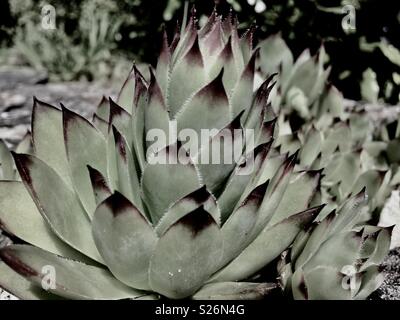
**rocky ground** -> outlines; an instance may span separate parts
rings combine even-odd
[[[97,84],[79,82],[59,83],[48,83],[46,73],[37,72],[27,68],[17,69],[11,69],[2,67],[0,71],[0,137],[11,147],[23,138],[30,126],[30,117],[33,100],[33,96],[48,103],[55,105],[62,103],[67,107],[85,116],[91,115],[103,95],[115,97],[116,91]],[[384,262],[383,267],[386,277],[384,285],[370,297],[375,300],[400,300],[400,248],[391,252]],[[395,119],[400,113],[400,107],[396,107],[384,109],[380,106],[368,105],[363,107],[377,126],[384,119]],[[14,298],[0,289],[0,300]],[[358,108],[358,104],[352,101],[347,101],[345,105],[349,108]],[[0,235],[0,246],[3,241],[9,241]]]

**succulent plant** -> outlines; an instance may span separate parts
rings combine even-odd
[[[326,82],[330,73],[330,67],[325,70],[325,65],[327,57],[323,45],[315,56],[311,56],[310,51],[306,49],[295,62],[292,53],[280,35],[274,35],[259,43],[260,53],[257,68],[262,77],[278,72],[279,76],[277,81],[277,85],[271,95],[271,103],[275,110],[281,109],[284,114],[295,114],[302,119],[307,120],[317,119],[321,116],[325,114],[327,107],[324,103],[329,103],[333,99],[341,99],[336,95],[341,94],[333,87]],[[334,117],[339,117],[343,111],[342,109],[333,109],[329,111]],[[333,106],[337,105],[335,102]]]
[[[359,213],[368,210],[365,189],[345,202],[337,211],[333,211],[326,217],[315,223],[307,230],[300,233],[294,242],[292,247],[283,254],[277,268],[281,275],[280,279],[287,292],[296,299],[303,300],[322,299],[326,300],[335,299],[345,300],[356,299],[360,300],[365,299],[382,284],[384,277],[380,271],[380,265],[389,250],[392,228],[380,228],[365,224],[365,217]]]
[[[317,129],[313,123],[304,125],[296,132],[279,136],[275,144],[281,152],[289,152],[301,148],[296,170],[317,170],[322,169],[323,178],[321,180],[321,202],[327,204],[322,213],[328,213],[332,210],[337,208],[345,201],[364,187],[369,198],[369,211],[372,216],[379,217],[381,211],[391,190],[392,172],[388,167],[376,166],[373,158],[370,154],[367,147],[370,143],[367,139],[366,134],[362,136],[358,134],[363,131],[362,119],[357,115],[349,115],[348,121],[336,121],[323,130]],[[287,130],[291,130],[289,124],[283,123]],[[353,118],[357,120],[355,124]],[[368,132],[368,128],[364,131]]]
[[[309,153],[301,151],[284,151],[282,140],[274,146],[275,128],[278,121],[268,99],[273,86],[269,77],[253,92],[258,51],[252,48],[252,29],[238,37],[237,22],[231,17],[223,19],[214,11],[205,25],[198,29],[194,12],[187,25],[176,33],[170,44],[166,35],[156,70],[151,69],[149,82],[134,66],[115,101],[103,98],[91,122],[64,107],[60,109],[35,99],[32,116],[32,151],[11,152],[16,170],[10,180],[0,181],[0,225],[5,232],[21,240],[22,244],[8,246],[0,250],[0,286],[24,299],[53,299],[58,297],[77,299],[153,299],[161,297],[203,299],[254,299],[264,297],[277,288],[275,283],[261,282],[263,269],[286,251],[297,252],[305,264],[296,262],[294,258],[284,264],[293,274],[293,288],[298,288],[298,275],[304,272],[307,279],[311,262],[328,272],[333,271],[317,289],[307,282],[308,298],[319,298],[310,290],[323,290],[324,297],[344,297],[340,290],[328,292],[332,287],[337,288],[336,268],[325,268],[326,262],[318,257],[332,256],[332,250],[349,253],[345,256],[351,263],[367,256],[374,260],[362,261],[368,273],[357,268],[368,288],[350,298],[366,297],[376,286],[368,281],[369,264],[381,262],[385,247],[376,256],[369,250],[378,243],[371,234],[379,229],[367,225],[370,211],[356,207],[351,200],[344,204],[331,231],[321,235],[319,229],[335,215],[322,216],[321,170],[299,165],[298,160]],[[230,163],[204,163],[200,160],[209,146],[227,132],[234,146],[239,145],[240,156]],[[354,228],[370,246],[361,253],[342,240],[342,233],[353,235]],[[198,146],[178,134],[186,129],[192,129],[199,137],[204,129],[216,130]],[[148,136],[154,130],[174,138],[161,141],[156,136],[157,148]],[[160,155],[170,160],[166,163],[152,161]],[[328,262],[337,265],[344,261],[340,256]],[[331,235],[340,238],[328,247]],[[1,157],[11,159],[3,147]],[[251,139],[245,135],[247,129],[252,131]],[[305,298],[294,293],[294,298]],[[308,260],[311,254],[317,258]]]
[[[2,229],[24,243],[4,247],[0,252],[0,285],[21,298],[32,299],[62,298],[83,299],[136,299],[160,297],[205,299],[220,298],[261,298],[276,288],[276,284],[251,282],[250,278],[289,247],[299,232],[311,223],[323,206],[309,207],[310,201],[318,191],[320,172],[294,173],[300,177],[293,188],[289,185],[297,155],[268,155],[273,142],[274,120],[269,119],[268,94],[271,88],[269,79],[253,94],[253,81],[257,52],[252,49],[252,30],[239,38],[235,21],[231,17],[223,19],[214,12],[204,27],[198,30],[194,15],[169,45],[166,35],[156,71],[150,70],[151,78],[149,84],[134,66],[116,101],[103,99],[91,122],[64,107],[60,109],[35,99],[32,117],[32,154],[12,152],[19,178],[0,181],[0,219]],[[222,130],[227,130],[235,143],[243,135],[244,129],[254,129],[256,144],[234,163],[208,164],[194,161]],[[188,148],[184,141],[173,140],[158,148],[149,143],[146,136],[153,128],[168,133],[171,120],[176,120],[179,132],[189,127],[199,133],[201,129],[217,129],[217,133],[205,140],[199,149]],[[175,158],[182,151],[187,157],[187,163],[151,163],[150,158],[162,154]],[[51,283],[44,270],[48,267],[54,268],[55,283]],[[296,187],[302,190],[301,196],[296,194]],[[250,167],[248,175],[242,173]]]

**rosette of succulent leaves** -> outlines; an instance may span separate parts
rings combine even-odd
[[[365,299],[383,282],[379,266],[389,249],[391,228],[379,228],[370,217],[372,212],[364,188],[337,204],[337,209],[323,214],[324,191],[321,187],[322,165],[300,167],[301,162],[315,163],[305,151],[287,152],[283,142],[276,142],[274,130],[277,121],[268,100],[271,84],[269,78],[254,92],[257,51],[253,47],[253,34],[251,29],[239,36],[236,20],[231,16],[223,18],[214,11],[204,26],[199,29],[195,13],[170,42],[166,36],[157,66],[148,80],[134,66],[115,101],[104,99],[90,121],[62,106],[57,108],[35,98],[32,121],[32,147],[26,144],[9,154],[5,148],[1,148],[3,179],[0,183],[0,227],[19,242],[0,249],[0,286],[22,299],[156,299],[163,297],[174,299],[266,299],[273,290],[297,299]],[[230,132],[234,144],[241,139],[245,128],[255,130],[256,144],[233,163],[208,164],[197,161],[222,130]],[[198,148],[190,148],[185,141],[172,141],[155,152],[145,138],[150,130],[159,129],[168,134],[170,120],[177,120],[178,130],[219,129]],[[148,160],[156,153],[174,158],[180,151],[186,156],[187,162],[155,163]],[[43,286],[45,266],[54,267],[57,280],[51,285]],[[341,183],[347,192],[358,188]],[[265,268],[279,261],[278,268]]]

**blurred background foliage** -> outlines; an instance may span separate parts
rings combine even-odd
[[[111,79],[120,75],[124,76],[132,60],[154,64],[159,51],[160,32],[165,24],[171,38],[177,21],[181,19],[184,0],[77,0],[73,1],[51,0],[1,0],[0,5],[0,64],[27,64],[39,69],[47,69],[52,80],[99,79]],[[279,32],[296,57],[307,47],[314,53],[324,44],[333,68],[329,79],[349,98],[374,102],[379,99],[391,104],[398,104],[400,89],[400,39],[399,34],[400,2],[391,0],[216,0],[219,12],[227,14],[232,7],[241,22],[240,28],[245,29],[253,24],[257,24],[257,38],[262,39]],[[49,3],[56,8],[56,30],[41,29],[42,6]],[[189,0],[190,5],[195,4],[201,24],[214,7],[214,0]],[[342,21],[347,13],[342,10],[345,5],[352,5],[356,10],[356,30],[343,30]]]

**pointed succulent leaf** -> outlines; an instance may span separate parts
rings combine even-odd
[[[188,213],[193,211],[197,209],[202,205],[206,211],[210,213],[210,214],[219,226],[221,220],[220,213],[217,203],[215,199],[212,195],[206,188],[206,186],[202,186],[202,187],[193,192],[179,200],[176,203],[172,204],[166,213],[161,219],[156,227],[157,234],[161,236],[174,224]]]
[[[205,64],[207,66],[212,66],[214,61],[215,61],[220,53],[221,53],[225,46],[225,42],[223,37],[222,22],[222,17],[218,16],[210,31],[206,36],[201,39],[200,46],[201,51],[204,58]]]
[[[110,109],[110,105],[108,99],[104,96],[103,95],[102,99],[98,105],[96,111],[93,116],[93,121],[95,117],[96,117],[105,121],[108,121],[109,119]]]
[[[292,216],[277,224],[271,227],[265,228],[250,245],[246,248],[230,263],[213,277],[213,282],[230,281],[236,281],[248,278],[259,270],[267,265],[282,253],[286,248],[290,246],[297,235],[300,231],[313,221],[317,214],[321,211],[322,206],[313,208]]]
[[[1,178],[5,180],[14,180],[15,176],[13,161],[11,154],[3,140],[0,140],[0,162],[1,174]]]
[[[245,64],[249,61],[253,52],[253,38],[255,30],[255,26],[251,26],[242,36],[240,39],[240,46]]]
[[[104,137],[107,137],[109,128],[109,124],[108,121],[106,121],[100,118],[95,114],[93,117],[92,123],[96,128],[96,129],[102,133]]]
[[[304,247],[296,260],[295,265],[295,269],[297,270],[303,267],[303,266],[315,253],[319,248],[322,242],[330,236],[333,226],[333,222],[336,216],[335,210],[333,211],[318,224],[313,226],[306,232],[309,233],[305,236],[308,238],[306,242]]]
[[[307,133],[304,139],[304,142],[300,152],[299,158],[301,164],[309,168],[316,159],[321,152],[322,139],[322,135],[321,132],[312,127]]]
[[[272,144],[272,141],[260,145],[243,157],[228,180],[222,193],[218,199],[218,204],[221,210],[221,214],[222,222],[225,222],[231,214],[241,198],[242,198],[244,193],[246,195],[253,190],[250,189],[252,185],[251,181],[255,180],[267,156]],[[268,180],[265,180],[262,184]]]
[[[47,273],[44,272],[46,266],[53,266],[56,276],[56,284],[55,289],[49,288],[49,292],[68,299],[98,299],[102,300],[111,299],[122,299],[137,298],[146,294],[128,287],[118,281],[105,269],[87,265],[76,261],[63,258],[34,247],[25,245],[13,245],[0,250],[0,255],[4,262],[14,270],[31,282],[40,286]]]
[[[362,240],[360,232],[350,231],[333,235],[320,245],[320,247],[309,261],[303,266],[303,270],[306,272],[315,268],[323,266],[332,267],[338,270],[341,270],[347,266],[355,266],[358,258],[358,253],[361,248]]]
[[[347,284],[346,280],[350,277],[336,269],[328,266],[320,266],[308,271],[304,272],[304,285],[306,286],[308,295],[307,300],[351,300],[353,296],[357,291],[361,284],[361,280],[358,274],[354,275],[354,283]],[[356,287],[353,290],[352,287]]]
[[[64,142],[63,123],[63,115],[61,111],[55,107],[35,99],[32,114],[32,137],[35,153],[36,156],[45,162],[56,171],[67,184],[68,186],[72,187],[71,175],[69,166]]]
[[[182,218],[169,228],[161,237],[157,244],[155,251],[151,259],[149,276],[152,289],[167,297],[176,299],[187,297],[195,293],[204,283],[218,268],[222,252],[223,243],[221,233],[217,224],[209,213],[202,206],[187,214]]]
[[[118,190],[126,197],[137,206],[139,210],[143,210],[142,201],[140,195],[140,180],[138,174],[137,162],[134,157],[128,143],[118,130],[114,126],[113,133],[115,141],[116,151],[116,160],[118,175]]]
[[[290,50],[285,42],[279,34],[271,36],[265,40],[260,43],[259,46],[261,48],[260,55],[260,59],[259,64],[262,70],[265,75],[270,75],[281,70],[278,69],[282,68],[282,73],[286,74],[288,70],[292,67],[293,63],[293,56]]]
[[[313,231],[318,225],[319,224],[315,222],[311,224],[309,228],[301,230],[294,241],[292,246],[290,250],[290,260],[293,265],[295,265],[297,259],[301,253],[304,249]]]
[[[158,239],[156,234],[152,227],[146,219],[130,201],[120,193],[116,192],[99,205],[96,210],[93,221],[93,234],[95,242],[100,253],[113,275],[125,284],[138,289],[149,290],[148,275],[148,271],[150,260]]]
[[[12,269],[5,263],[1,261],[0,264],[0,287],[14,295],[16,297],[23,300],[49,300],[56,299],[56,296],[53,296],[40,288],[40,287],[33,284],[17,273]]]
[[[137,79],[140,78],[144,82],[145,82],[144,78],[139,71],[134,64],[118,95],[117,101],[116,101],[118,105],[125,109],[128,113],[133,114],[135,109],[134,103],[135,101],[135,94],[137,90],[136,86],[139,80]]]
[[[147,107],[148,98],[148,94],[147,90],[142,92],[138,93],[137,100],[137,108],[135,113],[132,117],[132,124],[133,144],[133,148],[136,155],[141,173],[145,167],[146,161],[146,151],[145,146],[146,148],[145,141],[146,137],[145,136],[145,111]]]
[[[196,40],[197,34],[197,22],[196,18],[194,14],[192,14],[188,23],[186,27],[182,25],[183,34],[179,35],[173,40],[170,47],[172,52],[173,52],[172,57],[172,67],[174,67],[182,58],[186,56],[187,52],[192,48],[193,44]]]
[[[340,183],[340,187],[342,194],[346,196],[351,192],[352,186],[359,175],[360,171],[361,171],[360,158],[359,154],[355,153],[341,153],[336,155],[328,164],[324,171],[325,177],[324,182],[332,185],[336,183]]]
[[[171,51],[168,43],[168,39],[166,31],[164,30],[163,34],[163,38],[161,51],[158,60],[156,70],[156,79],[157,77],[162,92],[165,97],[167,97],[167,91],[170,74],[171,68]]]
[[[358,292],[355,296],[354,299],[360,300],[364,300],[366,299],[376,290],[382,285],[385,279],[385,276],[380,272],[379,267],[380,266],[372,265],[365,270],[363,274],[361,287],[360,287]]]
[[[15,150],[17,153],[21,153],[32,154],[33,152],[32,135],[30,131],[28,131],[23,138],[18,144],[15,149]]]
[[[227,125],[231,120],[230,113],[229,101],[222,82],[223,71],[217,76],[217,77],[195,94],[191,100],[189,100],[176,117],[178,128],[178,132],[182,132],[182,130],[189,128],[195,131],[199,138],[201,135],[201,130],[210,129],[220,129]]]
[[[346,152],[350,151],[351,144],[352,140],[351,132],[349,126],[345,123],[339,123],[327,136],[323,144],[322,151],[324,158],[326,158],[332,155],[339,146],[340,152]]]
[[[88,165],[104,173],[107,167],[107,161],[105,152],[106,148],[106,142],[102,134],[87,120],[75,113],[63,107],[63,116],[64,138],[73,183],[79,198],[89,217],[93,215],[96,206],[87,166]]]
[[[268,185],[268,181],[254,189],[249,195],[230,216],[223,226],[221,230],[224,240],[224,254],[221,263],[224,265],[240,254],[249,244],[252,241],[251,236],[259,214],[259,210]]]
[[[240,77],[233,90],[231,98],[231,112],[234,118],[243,110],[245,110],[244,119],[246,119],[250,109],[253,98],[254,75],[255,71],[255,63],[259,53],[257,49],[253,54],[250,60],[243,71]]]
[[[269,141],[274,138],[274,134],[277,120],[277,118],[273,119],[272,120],[263,122],[257,139],[256,142],[257,145],[260,145]]]
[[[156,225],[157,223],[166,212],[170,205],[185,196],[196,190],[201,186],[197,170],[194,165],[190,161],[186,164],[182,163],[179,158],[179,154],[182,148],[175,144],[167,147],[160,151],[157,155],[159,163],[149,163],[144,170],[141,183],[143,198],[149,210],[153,224]]]
[[[102,173],[95,169],[89,166],[88,165],[88,169],[91,182],[96,202],[96,205],[98,205],[102,202],[112,194],[112,192],[106,178],[102,175]]]
[[[156,134],[155,130],[160,131],[160,134],[157,135],[157,141],[162,138],[158,135],[162,134],[166,137],[169,137],[169,113],[167,109],[163,95],[153,72],[150,68],[151,77],[150,86],[148,92],[148,104],[144,111],[144,130],[147,147],[148,149],[152,144],[149,139],[152,129]],[[173,143],[174,141],[170,142],[166,141],[164,147],[169,143]],[[147,153],[158,151],[152,149]],[[154,139],[156,137],[150,136]]]
[[[307,171],[300,173],[294,174],[293,180],[289,184],[280,203],[270,221],[268,225],[272,225],[288,217],[292,214],[302,211],[309,207],[313,198],[318,191],[320,185],[321,175],[321,171]]]
[[[198,300],[256,300],[263,299],[273,292],[278,289],[277,285],[272,283],[260,283],[238,282],[222,282],[216,283],[208,284],[201,288],[191,299]]]
[[[283,197],[289,183],[295,164],[297,156],[297,153],[295,153],[286,160],[281,167],[280,167],[272,178],[266,193],[264,196],[260,209],[260,214],[258,217],[257,225],[253,232],[253,235],[257,236],[259,232],[261,232],[273,216],[275,213]]]
[[[391,236],[393,228],[387,228],[380,230],[377,237],[376,244],[374,250],[365,262],[360,269],[360,271],[364,271],[368,269],[368,268],[372,266],[376,266],[380,265],[390,250]]]
[[[15,163],[24,184],[40,212],[43,217],[58,237],[72,247],[97,261],[102,261],[96,248],[91,233],[91,227],[90,220],[80,204],[76,194],[68,187],[57,173],[42,161],[33,156],[21,154],[13,154]],[[51,186],[50,190],[48,186]]]
[[[12,181],[0,181],[0,200],[1,204],[0,213],[0,228],[28,243],[58,255],[87,262],[89,259],[85,257],[57,237],[42,216],[36,206],[22,182]]]
[[[132,131],[131,121],[131,115],[120,106],[114,102],[111,98],[109,98],[110,104],[110,109],[109,126],[108,131],[112,130],[112,127],[114,127],[127,139],[129,144],[133,143],[132,142],[132,136],[131,129]]]
[[[369,219],[364,214],[364,209],[366,209],[367,201],[366,191],[364,187],[360,192],[343,203],[338,212],[337,218],[335,218],[333,227],[332,232],[344,231],[352,229],[355,225],[364,222]]]
[[[194,161],[197,165],[203,182],[213,194],[217,194],[234,169],[241,156],[244,142],[243,130],[240,123],[241,113],[230,123],[215,135],[209,139],[209,142],[203,144]]]
[[[233,89],[236,83],[238,76],[238,71],[232,50],[231,38],[230,37],[224,48],[219,55],[209,73],[209,78],[215,78],[220,72],[224,67],[223,84],[228,96],[230,96]]]

